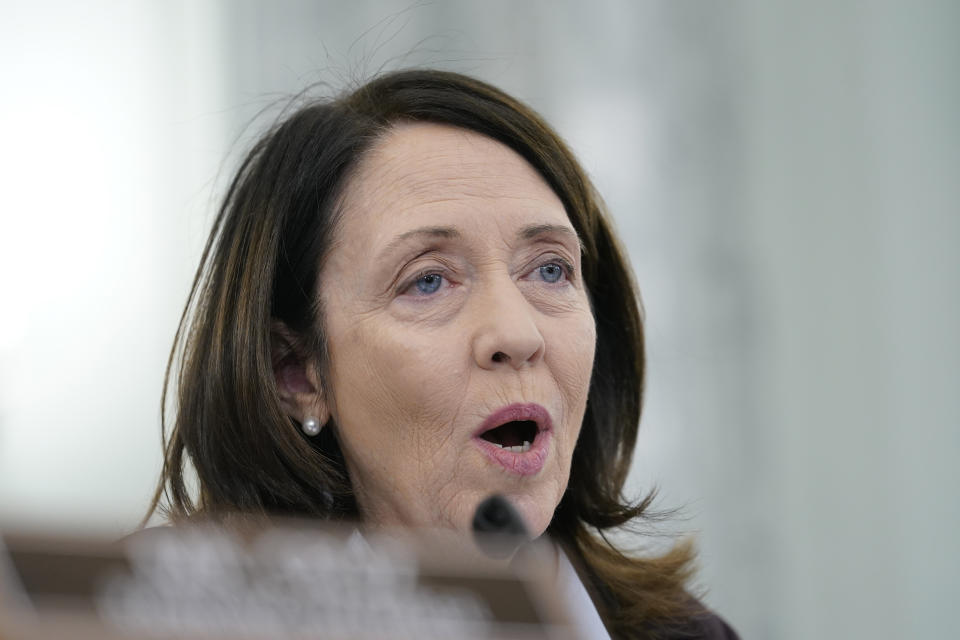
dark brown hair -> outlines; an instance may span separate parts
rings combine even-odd
[[[291,352],[318,354],[322,380],[326,360],[322,316],[315,294],[318,274],[337,227],[338,197],[358,160],[386,130],[399,121],[429,121],[464,128],[495,139],[517,152],[540,173],[560,199],[583,244],[582,270],[597,327],[596,355],[583,426],[573,456],[570,481],[549,528],[583,574],[607,626],[618,637],[645,637],[652,625],[670,624],[692,614],[691,599],[684,590],[692,554],[689,544],[681,544],[662,557],[642,559],[624,555],[605,539],[605,532],[645,517],[652,495],[637,503],[624,501],[623,490],[637,437],[645,368],[642,316],[630,269],[592,184],[559,136],[531,109],[490,85],[456,73],[412,69],[384,75],[336,99],[309,103],[280,120],[249,152],[229,188],[204,251],[168,364],[164,395],[165,402],[174,365],[178,360],[175,422],[167,435],[164,415],[165,462],[150,513],[161,507],[174,522],[196,515],[235,512],[331,518],[356,517],[357,510],[333,428],[309,441],[281,408],[273,370],[277,362],[274,323],[281,320],[296,337]],[[193,499],[184,479],[187,457],[197,472],[198,495]]]

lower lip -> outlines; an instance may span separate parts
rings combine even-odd
[[[479,437],[473,438],[483,453],[493,462],[498,464],[508,471],[521,476],[529,476],[538,473],[543,467],[548,455],[550,436],[550,430],[538,431],[528,451],[519,453],[507,450]]]

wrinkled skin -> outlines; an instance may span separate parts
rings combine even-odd
[[[494,492],[506,496],[522,515],[532,535],[543,533],[565,490],[586,404],[597,335],[586,290],[580,278],[580,244],[559,199],[535,170],[510,148],[476,133],[437,124],[397,124],[364,158],[344,189],[342,222],[317,283],[330,350],[329,377],[321,382],[307,365],[302,374],[278,374],[282,397],[291,417],[333,417],[364,521],[371,526],[412,526],[469,531],[476,504]],[[512,403],[538,403],[548,410],[553,426],[543,467],[532,475],[519,475],[490,460],[475,443],[475,432],[489,414]]]

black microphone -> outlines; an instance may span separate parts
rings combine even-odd
[[[529,534],[522,518],[509,501],[499,494],[494,494],[481,502],[478,506],[474,516],[472,525],[476,544],[488,556],[499,559],[509,558],[517,549],[521,545],[529,541]]]

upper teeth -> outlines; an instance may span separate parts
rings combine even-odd
[[[505,447],[497,443],[491,443],[497,446],[504,450],[513,452],[520,453],[529,451],[531,447],[531,443],[528,441],[524,441],[522,445],[510,446]]]

